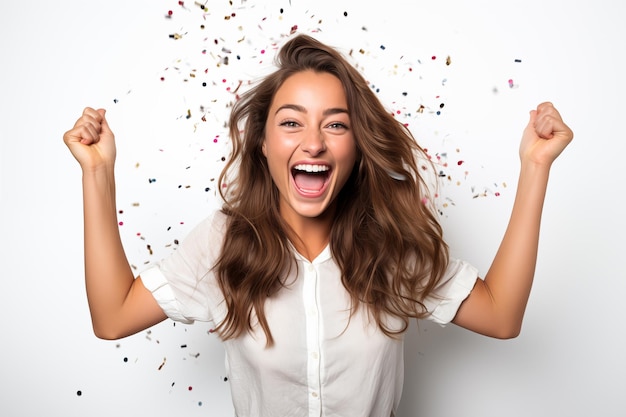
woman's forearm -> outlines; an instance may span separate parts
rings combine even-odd
[[[538,249],[542,211],[548,182],[549,168],[529,163],[522,164],[516,196],[509,222],[502,241],[490,268],[484,279],[484,283],[492,297],[497,327],[506,335],[514,336],[519,333],[534,278]]]
[[[117,321],[116,317],[134,281],[134,277],[124,252],[118,228],[113,167],[107,167],[93,172],[83,173],[84,235],[85,276],[87,293],[94,331],[98,336],[110,338],[109,334],[113,332],[112,327]]]

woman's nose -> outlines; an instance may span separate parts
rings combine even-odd
[[[303,137],[301,144],[301,149],[312,156],[315,156],[325,151],[326,149],[325,141],[322,133],[318,129],[314,129],[306,132]]]

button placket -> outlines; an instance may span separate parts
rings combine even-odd
[[[307,355],[307,381],[309,393],[309,416],[319,416],[321,411],[320,392],[320,365],[319,344],[320,330],[319,311],[317,297],[318,278],[316,269],[314,265],[310,263],[304,269],[304,276],[303,299],[306,313]]]

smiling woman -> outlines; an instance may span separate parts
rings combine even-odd
[[[358,71],[337,51],[308,36],[298,35],[289,40],[278,53],[278,69],[241,96],[232,109],[229,128],[234,151],[221,176],[223,207],[198,225],[173,254],[134,278],[120,242],[116,219],[114,167],[115,143],[103,110],[87,109],[63,138],[83,170],[86,282],[94,330],[102,338],[117,338],[135,333],[169,317],[187,323],[198,320],[212,322],[225,347],[234,406],[237,416],[323,416],[338,415],[395,416],[403,384],[403,335],[411,319],[425,318],[438,323],[455,323],[479,333],[504,339],[518,335],[534,272],[541,212],[551,164],[572,139],[572,133],[550,102],[533,109],[520,146],[521,168],[517,199],[502,244],[484,281],[469,263],[450,258],[421,175],[430,166],[417,162],[426,156],[409,131],[385,109]]]
[[[277,91],[270,107],[262,150],[267,159],[269,171],[280,195],[279,209],[282,217],[297,236],[323,237],[323,241],[301,241],[303,247],[299,248],[311,261],[327,243],[331,225],[332,213],[320,216],[328,210],[334,210],[336,197],[354,170],[357,154],[356,146],[352,133],[347,101],[341,81],[329,73],[306,70],[290,76]],[[309,229],[319,230],[323,233],[314,233]]]
[[[388,113],[360,74],[337,51],[307,36],[300,35],[283,46],[278,57],[278,70],[242,96],[233,109],[230,121],[230,134],[234,144],[234,153],[222,176],[228,175],[232,167],[237,168],[224,199],[234,233],[226,233],[218,271],[223,292],[233,295],[232,305],[221,328],[227,336],[238,335],[249,327],[248,318],[254,312],[271,346],[273,338],[264,313],[267,294],[276,294],[285,283],[277,272],[290,270],[292,262],[291,248],[311,262],[329,246],[342,271],[341,279],[351,303],[350,311],[367,306],[386,335],[396,334],[407,325],[409,317],[424,317],[430,315],[422,304],[436,286],[448,266],[446,246],[441,237],[441,230],[429,207],[423,204],[426,192],[415,156],[424,154],[407,129]],[[300,165],[320,165],[328,167],[327,180],[314,192],[298,187],[294,167]],[[404,325],[399,329],[385,324],[387,314],[400,318]],[[405,177],[405,182],[395,179],[387,173],[394,172]],[[232,277],[241,276],[245,285],[238,279],[233,286]],[[236,305],[246,310],[235,316]],[[396,263],[408,263],[399,269]],[[242,258],[248,263],[242,267]]]

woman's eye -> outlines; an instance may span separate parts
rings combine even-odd
[[[280,124],[281,126],[290,127],[297,127],[298,125],[298,123],[294,121],[285,121]]]
[[[347,125],[346,125],[343,123],[339,122],[335,122],[330,124],[329,123],[328,127],[334,129],[347,129]]]

